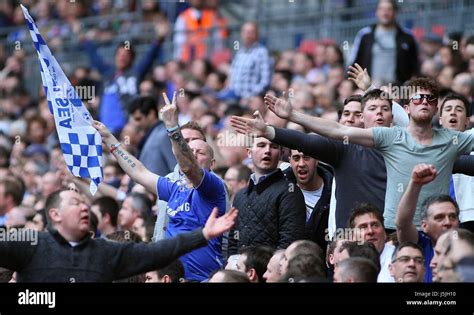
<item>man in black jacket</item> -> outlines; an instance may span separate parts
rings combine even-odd
[[[24,230],[22,236],[17,236],[15,240],[0,240],[0,266],[8,269],[17,271],[17,282],[109,282],[165,267],[180,256],[193,250],[207,245],[207,241],[222,234],[233,226],[237,214],[235,209],[216,219],[218,211],[214,209],[204,228],[178,235],[177,237],[150,244],[138,243],[121,243],[100,239],[92,239],[89,232],[90,216],[89,208],[84,199],[76,190],[62,190],[54,193],[49,196],[46,203],[47,216],[49,223],[48,232],[40,232],[36,234],[36,241],[26,235],[36,231]]]
[[[325,254],[327,246],[326,236],[328,227],[329,209],[331,198],[331,192],[333,177],[333,173],[331,167],[324,165],[317,160],[297,150],[291,150],[290,160],[291,168],[289,172],[285,172],[290,180],[294,180],[302,191],[304,196],[306,207],[306,232],[309,239],[320,246]]]
[[[240,210],[240,215],[235,229],[229,233],[229,255],[236,254],[241,246],[258,245],[263,245],[273,248],[280,249],[287,248],[293,241],[305,238],[305,204],[303,195],[299,187],[285,178],[281,170],[277,167],[282,153],[281,147],[264,138],[255,138],[252,147],[248,149],[248,153],[253,162],[255,172],[251,176],[248,187],[241,190],[236,194],[233,206]]]
[[[377,84],[381,84],[394,83],[401,84],[413,76],[417,75],[419,71],[418,49],[414,36],[407,30],[402,28],[396,21],[397,6],[395,0],[379,0],[376,13],[377,19],[377,24],[363,28],[359,31],[355,37],[349,64],[359,63],[363,68],[367,68],[370,75]]]

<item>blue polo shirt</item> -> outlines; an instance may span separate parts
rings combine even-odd
[[[199,186],[191,189],[187,188],[184,181],[170,182],[166,177],[160,177],[157,182],[157,191],[160,199],[168,202],[166,211],[169,218],[166,233],[166,238],[171,238],[181,233],[195,230],[204,226],[214,207],[218,207],[220,216],[224,214],[226,209],[226,194],[223,182],[214,174],[204,169],[204,175],[202,181]],[[209,241],[208,246],[193,251],[180,257],[180,259],[185,269],[185,278],[188,279],[202,281],[207,279],[210,273],[222,266],[223,262],[221,252],[222,236]]]
[[[430,266],[431,261],[434,255],[434,250],[431,239],[428,235],[421,231],[418,231],[418,245],[422,248],[425,261],[425,277],[424,282],[428,282],[428,283],[432,282],[432,270]]]

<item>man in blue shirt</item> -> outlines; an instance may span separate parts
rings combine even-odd
[[[432,270],[430,264],[434,254],[433,248],[441,235],[446,231],[455,228],[459,227],[459,208],[455,201],[448,195],[434,195],[424,200],[421,210],[421,231],[417,230],[413,220],[414,220],[416,206],[422,187],[427,184],[433,181],[437,175],[437,171],[432,165],[424,164],[417,164],[412,171],[412,176],[407,188],[401,199],[398,207],[396,216],[397,236],[399,242],[410,242],[417,243],[422,248],[425,261],[425,282],[432,282]]]
[[[193,230],[204,225],[213,208],[217,207],[220,215],[224,215],[226,204],[226,194],[223,182],[214,174],[210,171],[215,163],[211,147],[205,142],[199,139],[186,143],[179,128],[175,94],[171,103],[164,94],[166,105],[161,109],[160,116],[165,124],[172,143],[172,149],[181,170],[186,175],[183,180],[173,183],[164,178],[154,174],[144,167],[137,159],[121,148],[118,141],[102,123],[95,121],[94,125],[101,135],[103,140],[126,173],[136,182],[142,185],[149,191],[157,193],[159,199],[168,201],[167,212],[170,219],[166,233],[167,238],[173,237],[184,232]],[[201,248],[181,257],[182,262],[185,268],[185,279],[202,281],[208,278],[209,274],[223,265],[221,253],[221,237],[210,242],[207,247]]]

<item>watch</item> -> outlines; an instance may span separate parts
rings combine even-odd
[[[182,137],[182,135],[179,129],[178,129],[171,133],[168,133],[169,137],[174,140],[177,141],[181,139]]]

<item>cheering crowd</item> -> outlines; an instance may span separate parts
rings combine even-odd
[[[225,53],[226,21],[219,13],[218,1],[194,0],[175,17],[167,16],[156,6],[146,17],[156,24],[156,36],[142,56],[136,58],[133,44],[125,42],[116,46],[114,57],[100,55],[97,48],[102,29],[84,31],[76,22],[87,14],[87,1],[78,1],[85,12],[70,9],[75,19],[61,14],[62,4],[26,0],[41,32],[42,21],[58,16],[63,33],[78,36],[78,47],[91,61],[68,74],[74,85],[94,87],[96,96],[82,99],[94,118],[93,127],[101,134],[103,145],[103,180],[94,196],[89,191],[89,180],[73,176],[65,163],[44,90],[36,100],[25,89],[24,51],[0,52],[0,277],[3,282],[422,282],[474,282],[474,154],[473,111],[474,73],[474,35],[460,34],[442,37],[429,33],[418,39],[397,23],[397,1],[379,0],[376,9],[376,24],[360,29],[346,58],[339,45],[331,39],[307,42],[289,51],[271,52],[261,43],[258,22],[250,21],[241,25],[239,46],[230,55]],[[2,26],[18,25],[17,37],[26,28],[15,14],[17,8],[8,0],[2,9]],[[162,45],[173,40],[175,58],[162,63]],[[114,7],[110,1],[92,1],[92,8]],[[62,36],[51,35],[50,42]]]

